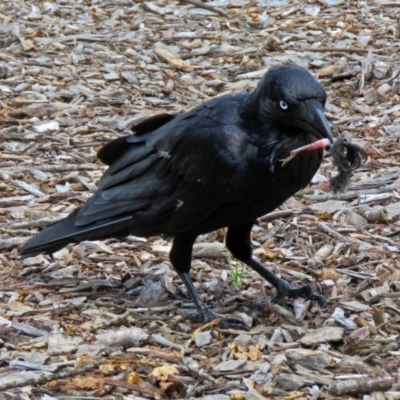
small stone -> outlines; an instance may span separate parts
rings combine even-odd
[[[201,332],[196,335],[195,342],[197,346],[198,347],[202,347],[208,344],[211,340],[212,336],[210,331],[203,331],[205,332]]]
[[[377,61],[374,63],[373,74],[376,79],[384,79],[387,75],[389,71],[390,67],[390,65],[382,61]]]

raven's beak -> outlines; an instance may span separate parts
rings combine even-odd
[[[318,130],[322,137],[328,139],[332,144],[333,142],[333,137],[331,129],[329,124],[323,112],[320,108],[316,107],[314,109],[315,126]]]

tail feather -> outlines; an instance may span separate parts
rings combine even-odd
[[[32,257],[41,253],[52,253],[61,249],[71,242],[79,242],[85,240],[98,240],[111,237],[124,236],[129,234],[128,223],[132,216],[122,216],[116,220],[107,220],[84,226],[75,226],[75,221],[79,208],[66,218],[44,229],[31,238],[20,250],[22,258]]]

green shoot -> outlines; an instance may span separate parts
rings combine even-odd
[[[230,268],[230,278],[233,283],[239,288],[242,284],[244,280],[245,279],[251,275],[249,273],[246,269],[246,268],[245,264],[239,261],[233,260],[230,254],[227,256],[227,260]]]

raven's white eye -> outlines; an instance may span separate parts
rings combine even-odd
[[[281,100],[279,104],[282,110],[287,110],[288,108],[288,104],[286,102],[282,101]]]

